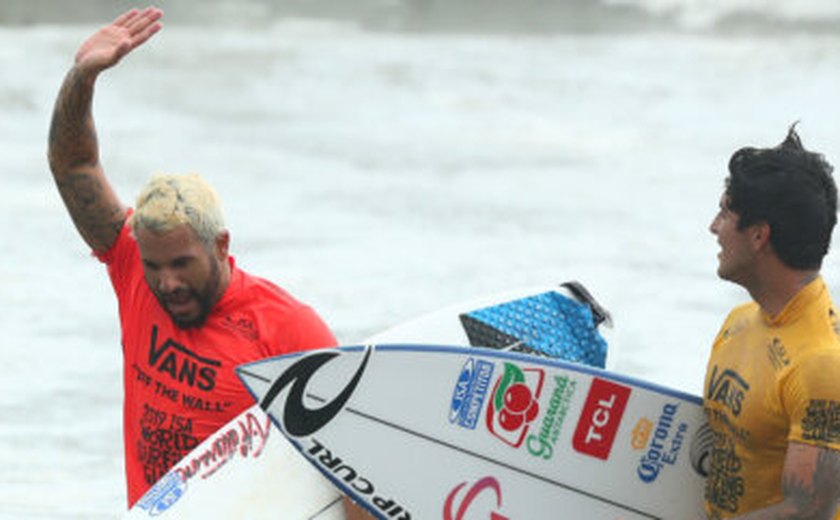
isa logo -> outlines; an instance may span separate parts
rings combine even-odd
[[[449,418],[450,423],[457,424],[462,427],[475,430],[489,388],[494,369],[494,364],[480,359],[469,358],[464,365],[460,373],[455,387],[450,405]]]
[[[171,472],[166,475],[157,482],[140,500],[137,505],[140,509],[148,511],[150,516],[156,516],[162,514],[175,504],[186,492],[186,484],[176,472]]]
[[[617,432],[628,400],[631,392],[631,388],[595,377],[592,381],[587,398],[580,416],[573,439],[573,446],[576,451],[604,460],[608,459]]]
[[[521,446],[528,432],[530,424],[539,414],[539,398],[542,392],[545,375],[543,370],[537,368],[521,369],[513,364],[504,362],[504,374],[499,377],[491,393],[491,399],[486,412],[486,425],[491,434],[508,444],[516,448]]]

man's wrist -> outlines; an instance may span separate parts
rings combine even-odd
[[[98,76],[102,71],[102,69],[98,69],[90,66],[87,66],[77,63],[71,67],[67,77],[74,83],[90,87],[92,88]]]

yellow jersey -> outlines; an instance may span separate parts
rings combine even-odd
[[[754,302],[735,308],[727,318],[714,343],[707,369],[704,388],[704,408],[714,434],[710,473],[707,478],[705,494],[707,513],[728,519],[782,501],[782,473],[787,444],[792,441],[840,450],[840,325],[837,313],[824,281],[818,277],[802,289],[776,317],[769,316]]]

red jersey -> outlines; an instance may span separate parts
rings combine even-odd
[[[275,355],[335,345],[336,341],[329,329],[312,308],[299,302],[283,290],[267,281],[241,271],[230,256],[231,275],[230,284],[201,327],[179,329],[146,284],[138,246],[126,224],[113,247],[97,257],[107,265],[110,278],[118,299],[124,359],[124,442],[129,506],[133,505],[143,493],[194,447],[255,402],[234,373],[234,368],[243,363]]]

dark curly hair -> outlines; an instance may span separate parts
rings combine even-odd
[[[832,231],[837,221],[837,189],[832,174],[833,168],[821,154],[805,150],[793,124],[782,144],[772,148],[741,148],[734,153],[729,162],[730,175],[726,180],[726,192],[729,208],[739,216],[738,230],[763,221],[770,226],[770,242],[776,254],[785,265],[795,269],[819,269],[829,249]]]

